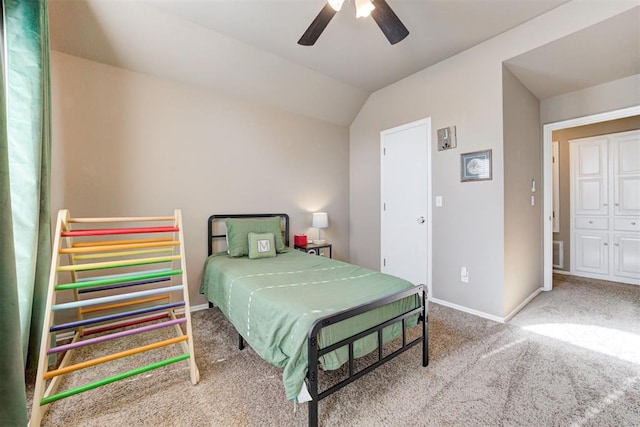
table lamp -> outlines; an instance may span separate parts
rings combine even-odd
[[[312,218],[312,228],[318,228],[318,239],[312,243],[321,244],[325,243],[325,240],[320,239],[321,228],[328,228],[328,216],[326,212],[316,212],[318,213],[313,213]]]

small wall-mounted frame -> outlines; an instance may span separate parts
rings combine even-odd
[[[466,182],[488,180],[492,180],[492,150],[481,150],[483,151],[470,152],[461,154],[461,182]]]
[[[438,151],[441,151],[454,148],[457,146],[456,135],[456,127],[454,126],[440,129],[437,130],[438,146]]]

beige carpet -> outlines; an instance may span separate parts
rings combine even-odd
[[[557,276],[554,280],[554,291],[541,294],[507,324],[500,324],[430,303],[430,366],[421,368],[419,349],[415,348],[326,399],[320,403],[320,423],[326,426],[640,426],[640,287]],[[263,361],[249,348],[239,352],[234,330],[216,308],[193,314],[194,337],[201,380],[197,386],[190,385],[187,362],[181,362],[53,403],[43,422],[47,426],[304,426],[307,422],[307,407],[285,401],[280,370]],[[125,359],[120,366],[87,369],[79,374],[69,375],[65,388],[103,378],[148,363],[153,354]],[[78,358],[92,358],[117,351],[113,342],[101,349],[93,347],[90,354],[78,353]],[[144,344],[128,341],[126,347]],[[28,393],[31,400],[33,385],[31,380]],[[324,377],[330,379],[339,374],[334,372]]]

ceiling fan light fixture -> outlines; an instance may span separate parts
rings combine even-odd
[[[342,6],[344,2],[344,0],[328,0],[328,4],[336,11],[340,11]]]
[[[355,0],[356,12],[356,18],[367,17],[368,17],[375,8],[375,7],[370,0]]]
[[[371,16],[392,46],[401,41],[409,35],[408,30],[388,4],[386,0],[374,0],[375,7],[371,0],[354,0],[356,11],[356,18]],[[321,10],[298,41],[298,44],[304,46],[310,46],[314,45],[331,20],[338,12],[345,0],[328,0]]]

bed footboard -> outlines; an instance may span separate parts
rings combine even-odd
[[[308,336],[308,367],[307,380],[308,390],[312,399],[309,403],[309,426],[314,427],[318,426],[318,402],[395,357],[422,342],[422,366],[426,367],[428,363],[428,312],[425,285],[420,285],[415,287],[376,301],[343,311],[339,313],[319,319],[313,325]],[[421,304],[420,306],[325,348],[319,348],[317,336],[321,329],[341,321],[410,296],[417,295]],[[320,356],[344,346],[348,346],[349,359],[348,364],[348,377],[327,389],[323,391],[318,392],[318,364]],[[379,360],[354,374],[354,341],[377,332],[378,342],[377,355]],[[402,322],[402,346],[389,354],[383,357],[383,346],[382,333],[383,329],[397,322]],[[407,319],[415,314],[419,314],[419,319],[422,323],[422,335],[408,343],[406,338]]]

